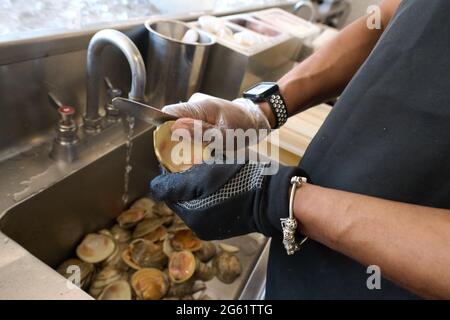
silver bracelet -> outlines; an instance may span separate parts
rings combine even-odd
[[[289,218],[284,218],[280,219],[283,232],[283,243],[288,255],[292,255],[296,252],[300,250],[301,246],[305,243],[308,238],[309,237],[305,237],[301,242],[296,242],[295,234],[297,231],[298,224],[296,218],[295,220],[293,210],[295,191],[308,181],[303,177],[294,176],[291,180],[292,188],[290,193],[289,206]]]

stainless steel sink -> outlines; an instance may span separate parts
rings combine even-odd
[[[42,191],[19,203],[6,212],[0,222],[0,230],[29,251],[36,257],[50,266],[55,267],[72,253],[75,246],[85,234],[110,225],[123,208],[122,197],[124,190],[124,178],[126,147],[123,143],[111,151]],[[152,139],[152,129],[148,129],[135,138],[133,144],[131,162],[133,169],[130,174],[129,198],[131,201],[147,192],[150,179],[158,173],[158,166],[153,154]]]
[[[93,146],[98,146],[92,150],[98,157],[93,161],[77,169],[54,184],[28,197],[5,212],[0,218],[0,231],[5,234],[47,265],[54,268],[66,259],[74,256],[75,247],[87,233],[97,231],[113,224],[117,215],[124,209],[122,198],[124,190],[124,176],[126,153],[125,141],[103,155],[99,155],[99,141],[105,140],[112,141],[124,135],[118,124],[108,136],[108,132],[101,133],[105,136],[92,140]],[[248,285],[249,278],[254,278],[254,269],[266,243],[266,238],[258,233],[226,240],[226,242],[240,247],[239,257],[243,266],[242,274],[232,285],[226,285],[215,279],[207,283],[207,294],[213,299],[237,299],[241,296],[251,299],[258,299],[264,281],[259,276],[256,284]],[[145,128],[133,139],[131,159],[132,170],[130,174],[129,197],[130,202],[147,193],[149,180],[160,172],[153,151],[153,128]],[[85,154],[82,159],[90,159]]]

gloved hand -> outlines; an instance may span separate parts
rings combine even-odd
[[[150,187],[152,197],[158,201],[165,201],[170,208],[175,211],[194,232],[201,238],[205,240],[223,239],[254,232],[258,232],[268,236],[281,235],[281,229],[280,218],[288,218],[290,181],[293,176],[308,177],[304,171],[296,167],[279,166],[277,175],[263,176],[265,165],[258,163],[233,165],[227,164],[205,164],[197,165],[182,173],[162,174],[151,181]]]
[[[162,110],[167,113],[175,115],[181,118],[173,125],[172,130],[181,129],[188,129],[193,135],[194,120],[202,120],[203,131],[213,128],[220,129],[223,133],[225,129],[243,129],[244,131],[248,129],[265,129],[269,132],[271,128],[269,122],[261,108],[250,100],[242,98],[237,99],[233,101],[229,101],[217,98],[203,100],[196,102],[187,102],[165,106]]]

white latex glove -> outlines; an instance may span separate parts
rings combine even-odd
[[[220,129],[223,133],[227,129],[242,129],[245,131],[248,129],[265,129],[268,133],[271,128],[268,120],[259,106],[247,99],[241,98],[231,101],[216,98],[212,98],[199,101],[182,103],[165,106],[163,111],[180,117],[172,127],[172,131],[181,128],[189,130],[192,135],[194,128],[194,120],[202,120],[202,126],[203,130],[214,128]]]

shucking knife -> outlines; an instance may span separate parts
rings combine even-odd
[[[154,125],[159,125],[165,122],[178,119],[178,117],[169,114],[162,111],[158,109],[139,102],[120,97],[116,97],[112,101],[113,106],[123,113],[128,115],[142,120],[149,124]]]

